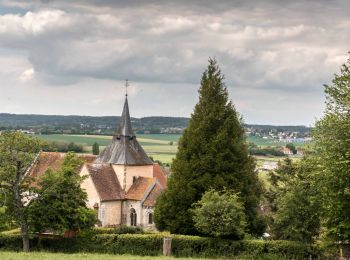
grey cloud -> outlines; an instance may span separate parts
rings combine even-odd
[[[328,83],[346,57],[350,38],[348,33],[350,5],[349,1],[242,1],[105,1],[23,1],[0,1],[0,6],[23,8],[24,12],[19,14],[14,13],[0,16],[0,49],[22,53],[34,69],[36,82],[49,86],[76,86],[82,81],[90,79],[119,81],[127,77],[147,87],[150,93],[162,83],[168,90],[172,84],[185,93],[185,86],[198,86],[201,74],[207,63],[208,57],[216,57],[226,77],[227,84],[235,97],[247,97],[244,93],[265,93],[278,101],[302,92],[306,96],[300,102],[312,104],[315,112],[322,107],[322,83]],[[160,100],[171,98],[169,90],[161,93]],[[188,116],[194,102],[188,98],[186,104]],[[254,104],[265,104],[255,95],[251,95]],[[249,113],[248,117],[253,119],[252,111],[241,102],[243,108]],[[192,90],[191,99],[195,100],[196,94]],[[176,104],[170,104],[169,112]],[[276,113],[277,119],[282,116]],[[310,122],[310,115],[306,121]]]

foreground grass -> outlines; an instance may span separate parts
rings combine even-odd
[[[59,253],[37,252],[24,253],[20,252],[0,252],[0,259],[5,260],[26,260],[30,259],[49,260],[57,260],[64,259],[71,260],[78,259],[101,260],[160,260],[164,260],[179,259],[194,260],[194,258],[178,258],[158,256],[143,256],[121,255],[101,254],[83,253],[79,253],[69,254]]]

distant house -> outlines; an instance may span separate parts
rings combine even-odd
[[[290,148],[284,147],[280,150],[286,155],[293,155],[293,154],[292,150],[288,149]]]
[[[77,173],[86,177],[81,186],[87,193],[88,197],[87,202],[87,206],[95,210],[98,217],[103,227],[107,227],[123,225],[138,226],[154,229],[153,212],[156,200],[161,193],[167,188],[167,175],[164,169],[150,159],[138,142],[132,129],[127,98],[126,97],[121,118],[118,126],[110,144],[106,148],[99,156],[87,155],[79,155],[84,161],[84,163]],[[59,169],[63,161],[64,153],[46,153],[42,152],[35,161],[32,168],[29,173],[34,178],[44,174],[48,168],[55,170]]]

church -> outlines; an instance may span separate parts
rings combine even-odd
[[[166,189],[167,183],[167,176],[165,170],[158,164],[153,162],[147,155],[137,140],[136,136],[132,129],[127,96],[126,96],[123,111],[118,125],[111,142],[99,156],[87,155],[82,154],[78,155],[83,159],[84,163],[76,172],[81,176],[86,176],[81,186],[86,192],[88,196],[87,202],[87,206],[95,210],[102,227],[113,227],[122,225],[139,226],[148,229],[155,229],[153,217],[153,211],[157,197]],[[41,152],[35,160],[29,172],[30,176],[36,178],[45,173],[46,170],[50,168],[56,171],[61,166],[64,157],[64,153],[49,152]]]

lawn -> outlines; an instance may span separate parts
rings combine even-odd
[[[150,260],[181,259],[185,259],[190,260],[195,258],[178,258],[158,256],[144,256],[122,255],[101,254],[85,253],[78,253],[70,254],[58,253],[36,252],[25,253],[19,252],[21,253],[15,252],[0,252],[0,259],[7,260],[26,260],[30,259],[45,260],[58,260],[62,259],[73,260],[78,259],[101,260]]]

